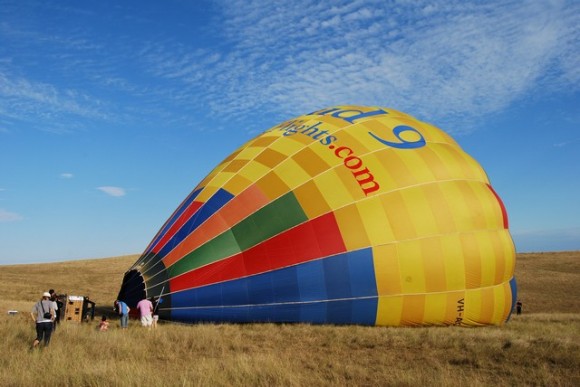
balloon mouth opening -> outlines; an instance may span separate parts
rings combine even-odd
[[[138,302],[146,297],[145,282],[141,273],[137,270],[131,270],[126,272],[124,276],[122,285],[117,298],[118,299],[125,302],[129,306],[134,308]]]

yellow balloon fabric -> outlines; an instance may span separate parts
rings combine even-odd
[[[383,326],[448,325],[474,326],[504,323],[509,317],[517,295],[514,276],[515,250],[509,231],[506,210],[480,165],[464,152],[450,136],[433,126],[396,110],[378,107],[338,106],[316,111],[279,124],[246,143],[215,168],[194,190],[164,225],[143,254],[126,275],[119,297],[132,302],[144,296],[161,297],[160,312],[168,319],[190,322],[203,321],[269,321],[379,325]]]

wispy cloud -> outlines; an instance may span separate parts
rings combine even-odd
[[[568,146],[575,143],[580,142],[580,138],[575,138],[577,139],[572,139],[567,141],[563,141],[558,143],[554,143],[553,146],[559,148]]]
[[[149,50],[147,56],[155,75],[182,82],[185,88],[204,90],[205,103],[217,113],[249,114],[265,108],[283,114],[298,114],[313,108],[337,104],[354,103],[389,106],[413,112],[423,117],[440,120],[476,118],[505,108],[516,100],[527,98],[533,90],[540,87],[554,91],[579,87],[578,63],[580,58],[573,42],[579,38],[580,8],[569,2],[530,1],[526,2],[498,2],[478,5],[457,1],[434,6],[429,2],[350,1],[331,5],[304,1],[282,4],[273,2],[223,1],[225,38],[234,45],[214,63],[206,65],[200,57],[211,57],[211,52],[202,54],[184,49],[182,45],[159,47]]]
[[[71,116],[94,119],[105,119],[106,115],[98,109],[99,102],[86,94],[75,90],[63,89],[51,84],[39,82],[35,82],[25,78],[13,76],[0,70],[0,108],[9,118],[24,121],[39,121],[43,124],[37,124],[38,128],[46,131],[61,132],[71,131],[74,127],[73,125],[53,125],[54,122],[59,122],[54,118],[61,118]]]
[[[61,179],[71,179],[75,176],[71,173],[61,173],[60,176]]]
[[[110,196],[117,197],[121,197],[126,195],[126,190],[120,187],[110,186],[101,186],[96,188],[101,191]]]
[[[23,219],[23,218],[20,214],[8,211],[4,209],[0,208],[0,222],[10,222],[19,221]]]
[[[111,39],[100,35],[87,35],[82,29],[52,30],[50,36],[9,21],[0,26],[8,43],[17,48],[26,43],[41,60],[50,59],[51,71],[68,81],[57,85],[50,76],[42,80],[21,76],[18,58],[8,58],[0,64],[0,112],[14,119],[42,122],[53,131],[64,131],[62,115],[78,118],[67,122],[99,120],[140,121],[156,120],[175,125],[190,125],[204,113],[214,121],[266,117],[277,119],[336,104],[365,104],[392,107],[440,124],[453,121],[460,127],[491,113],[501,111],[517,101],[534,98],[534,92],[570,92],[580,87],[580,51],[576,48],[580,37],[580,2],[550,0],[470,2],[452,0],[447,2],[417,1],[353,0],[326,2],[299,0],[284,3],[267,1],[216,0],[218,14],[212,14],[213,22],[204,33],[209,39],[159,34],[143,39],[128,35]],[[123,22],[150,23],[137,14]],[[61,85],[73,83],[84,87],[72,90]],[[72,8],[58,11],[83,16]]]
[[[231,19],[231,29],[249,33],[242,42],[278,41],[276,55],[257,55],[264,48],[250,47],[257,61],[235,61],[234,65],[249,73],[254,72],[258,61],[265,59],[280,69],[239,90],[237,97],[252,100],[258,96],[260,105],[272,100],[289,110],[294,106],[301,112],[315,104],[328,105],[350,101],[358,103],[394,106],[436,119],[451,117],[475,117],[502,109],[541,83],[552,82],[570,76],[563,66],[566,54],[574,50],[567,37],[577,31],[573,23],[579,19],[566,14],[569,10],[541,2],[522,4],[518,2],[475,7],[461,1],[441,6],[424,15],[421,7],[400,5],[360,20],[348,21],[349,16],[364,9],[368,2],[356,2],[340,7],[332,7],[328,12],[311,12],[306,8],[277,10],[262,8],[259,13],[284,15],[285,21],[266,18],[270,23],[260,23],[243,16],[241,20]],[[253,15],[241,2],[235,6],[236,15]],[[301,26],[318,26],[310,35],[302,33]],[[246,28],[251,21],[259,28]],[[341,22],[328,23],[337,17]],[[283,49],[282,44],[296,49]],[[288,31],[288,24],[294,27]]]

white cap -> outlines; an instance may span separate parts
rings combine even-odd
[[[51,298],[51,294],[47,292],[44,292],[43,295],[43,297],[46,297]]]

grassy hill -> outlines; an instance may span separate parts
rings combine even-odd
[[[0,334],[3,339],[0,357],[0,385],[85,385],[89,386],[126,385],[202,386],[211,385],[286,385],[293,386],[316,385],[455,385],[486,386],[494,384],[567,386],[580,385],[580,252],[518,254],[516,272],[520,297],[524,303],[524,313],[503,326],[472,329],[456,328],[394,328],[347,326],[343,327],[275,324],[203,324],[195,325],[163,324],[153,331],[144,330],[133,320],[128,331],[120,331],[115,320],[109,332],[96,332],[96,322],[87,324],[64,323],[57,331],[49,348],[31,352],[29,346],[34,337],[34,325],[28,313],[43,291],[53,288],[62,293],[90,296],[104,311],[109,309],[119,289],[124,271],[139,257],[135,256],[45,264],[0,266],[0,290],[3,296],[0,300]],[[8,316],[7,310],[20,310],[17,316]]]

